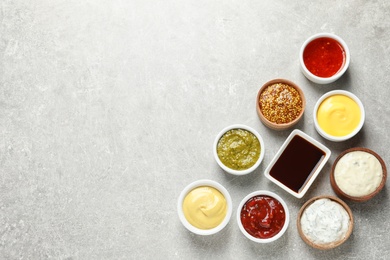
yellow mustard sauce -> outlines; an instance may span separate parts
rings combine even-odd
[[[358,104],[351,98],[345,95],[340,94],[336,94],[329,97],[324,100],[320,105],[317,112],[317,117],[318,123],[322,130],[328,134],[334,136],[345,136],[353,132],[357,127],[361,119],[361,111]]]
[[[224,219],[227,213],[227,203],[225,198],[221,192],[214,188],[209,186],[202,186],[194,189],[189,192],[184,199],[183,204],[183,209],[184,215],[188,222],[195,227],[202,229],[211,229],[217,227]]]

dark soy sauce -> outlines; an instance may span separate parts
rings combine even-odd
[[[270,175],[282,183],[289,188],[298,193],[304,186],[325,156],[325,152],[312,144],[297,134],[291,140],[279,158],[270,170]]]

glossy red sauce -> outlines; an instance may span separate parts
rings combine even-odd
[[[345,52],[343,48],[339,42],[330,38],[325,37],[321,38],[318,38],[310,42],[306,47],[303,53],[303,57],[304,63],[307,69],[313,74],[320,77],[330,77],[336,74],[343,66],[345,62]]]
[[[279,201],[274,198],[267,196],[260,195],[253,197],[246,202],[241,210],[241,221],[245,230],[251,235],[257,238],[270,238],[274,236],[279,233],[283,226],[285,222],[285,211],[282,205]]]

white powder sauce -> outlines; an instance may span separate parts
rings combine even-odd
[[[350,223],[350,219],[347,211],[338,203],[329,199],[318,199],[313,203],[306,208],[303,213],[301,217],[301,227],[303,232],[307,238],[316,244],[325,244],[339,241],[344,238],[347,232]]]

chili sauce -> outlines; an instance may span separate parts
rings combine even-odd
[[[331,77],[341,70],[345,63],[346,57],[345,51],[339,42],[333,39],[325,37],[315,39],[308,44],[305,49],[303,53],[303,57],[304,63],[306,67],[310,72],[319,77]]]

